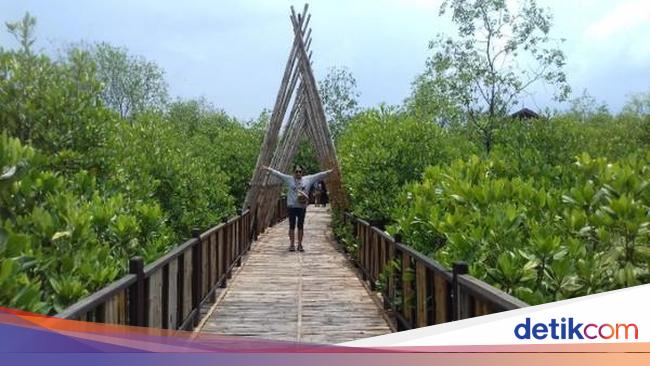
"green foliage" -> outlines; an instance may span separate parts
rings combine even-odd
[[[332,217],[332,223],[331,225],[333,233],[339,243],[343,245],[345,249],[353,258],[358,259],[358,254],[359,244],[357,238],[354,236],[352,224],[346,223],[343,219],[342,213],[334,210]]]
[[[528,176],[520,176],[511,169],[508,161],[495,158],[484,160],[474,156],[464,161],[458,160],[445,167],[432,167],[427,169],[422,182],[413,184],[402,197],[403,214],[393,230],[399,230],[413,247],[448,265],[457,260],[471,262],[471,273],[531,303],[547,302],[631,285],[650,280],[648,256],[649,249],[648,221],[650,175],[647,166],[650,156],[630,156],[613,163],[604,158],[594,159],[584,153],[572,164],[563,165]],[[574,177],[571,185],[557,185],[557,175]]]
[[[595,118],[604,119],[611,117],[606,105],[603,103],[599,103],[594,97],[589,94],[587,90],[584,90],[581,96],[574,98],[570,100],[570,108],[566,116],[572,119],[580,122],[593,121]]]
[[[28,255],[24,255],[22,249],[29,245],[24,235],[17,234],[10,231],[11,227],[4,219],[7,212],[6,203],[12,198],[9,192],[10,183],[23,173],[26,165],[34,156],[34,150],[28,147],[24,147],[15,139],[11,139],[4,132],[0,136],[0,213],[2,213],[0,224],[0,259],[0,305],[34,311],[42,311],[48,308],[40,297],[40,285],[37,281],[33,281],[25,272],[33,266],[33,261]]]
[[[389,221],[393,210],[395,199],[406,183],[418,180],[426,166],[449,160],[451,156],[457,156],[473,149],[468,143],[459,138],[451,131],[442,129],[435,124],[418,122],[414,117],[385,108],[377,110],[369,110],[354,117],[340,138],[337,148],[345,185],[351,200],[355,214],[366,219],[383,222]]]
[[[645,93],[636,93],[630,96],[623,109],[622,113],[625,115],[639,117],[650,116],[650,91]]]
[[[462,109],[451,100],[443,89],[439,87],[438,82],[431,73],[428,71],[423,74],[419,75],[412,84],[412,90],[411,94],[405,101],[406,110],[415,117],[418,121],[437,124],[443,127],[447,127],[462,120],[463,113]]]
[[[209,158],[205,166],[218,166],[228,177],[228,184],[231,194],[237,202],[243,202],[247,189],[247,185],[253,171],[265,131],[264,121],[266,117],[262,114],[259,119],[247,127],[203,100],[176,101],[170,105],[167,118],[170,122],[170,134],[174,130],[181,130],[187,137],[182,148],[191,148],[197,153]]]
[[[117,164],[111,169],[117,172],[107,182],[108,189],[118,191],[125,190],[131,195],[138,197],[149,197],[158,202],[167,215],[174,231],[187,236],[193,228],[206,228],[224,217],[234,213],[234,201],[229,192],[229,178],[215,162],[213,149],[209,137],[199,134],[190,136],[182,134],[175,126],[174,122],[161,119],[159,115],[138,115],[133,126],[126,124],[122,125],[123,130],[112,144],[111,154],[108,160]]]
[[[4,106],[0,118],[0,124],[9,134],[19,137],[21,141],[32,143],[47,153],[55,155],[57,160],[65,160],[67,167],[74,168],[82,167],[90,168],[92,156],[89,154],[91,149],[104,143],[112,117],[111,113],[101,108],[95,108],[101,102],[97,95],[100,90],[100,85],[94,78],[94,66],[89,62],[88,55],[82,52],[71,53],[69,64],[56,64],[44,55],[35,55],[23,49],[14,52],[0,52],[0,84],[0,103]]]
[[[6,22],[6,26],[8,31],[15,39],[19,41],[21,47],[21,51],[24,53],[30,54],[33,45],[35,41],[34,32],[36,24],[36,19],[27,12],[20,21],[14,22]]]
[[[68,178],[44,168],[39,162],[46,158],[28,147],[23,147],[17,139],[9,138],[3,133],[0,140],[0,159],[3,169],[13,166],[19,167],[13,175],[2,180],[0,187],[0,233],[0,258],[15,265],[7,264],[6,271],[12,271],[14,278],[3,291],[3,296],[16,296],[18,300],[3,299],[2,306],[14,306],[22,309],[45,312],[58,311],[81,297],[115,279],[126,270],[126,260],[133,255],[142,255],[150,261],[174,244],[169,239],[176,239],[166,224],[166,220],[159,206],[153,201],[135,200],[122,194],[108,195],[100,191],[95,180],[84,170]],[[23,288],[29,293],[29,288],[35,288],[36,298],[20,298]]]
[[[649,198],[648,193],[650,157],[648,150],[648,116],[625,113],[615,117],[605,112],[575,114],[577,109],[556,117],[531,120],[508,120],[495,132],[493,150],[488,154],[475,155],[482,149],[469,141],[472,127],[452,123],[441,129],[431,120],[422,121],[410,110],[407,116],[396,113],[381,114],[376,111],[359,114],[341,136],[338,147],[346,185],[351,195],[362,193],[363,199],[351,199],[352,210],[363,218],[376,219],[381,211],[393,224],[386,229],[391,233],[400,232],[407,244],[451,267],[453,261],[462,260],[470,263],[470,273],[530,303],[535,304],[650,282]],[[400,185],[393,177],[410,177]],[[425,131],[435,131],[428,144]],[[386,272],[380,279],[380,288],[390,272]],[[409,140],[416,148],[400,145]],[[439,155],[424,158],[433,152]],[[408,139],[417,135],[417,141]]]
[[[56,313],[124,274],[130,257],[138,255],[151,262],[189,236],[193,228],[205,229],[233,214],[241,202],[254,166],[263,132],[263,122],[255,123],[248,127],[200,101],[177,102],[167,113],[151,108],[139,108],[126,120],[104,105],[106,83],[100,83],[96,59],[88,52],[72,48],[64,60],[56,62],[43,55],[32,53],[34,19],[28,16],[19,23],[12,23],[8,29],[16,35],[21,48],[14,51],[0,49],[0,167],[0,305],[44,313]]]
[[[319,91],[327,116],[330,129],[332,136],[336,139],[348,123],[350,119],[358,110],[358,101],[359,93],[356,88],[356,80],[349,70],[344,67],[330,67],[325,78],[319,81]]]
[[[302,167],[306,174],[312,174],[320,171],[321,168],[316,157],[316,152],[315,152],[311,142],[307,138],[303,137],[299,143],[298,149],[295,156],[293,160],[293,166],[298,165]]]
[[[455,37],[440,34],[429,44],[434,53],[428,61],[426,70],[416,81],[410,104],[413,113],[429,117],[435,112],[440,111],[445,113],[434,117],[446,119],[448,113],[461,118],[460,122],[470,124],[486,152],[490,152],[494,143],[493,138],[496,130],[503,124],[509,110],[529,87],[537,82],[543,82],[557,88],[559,100],[566,98],[570,90],[563,69],[565,57],[562,51],[554,47],[550,36],[551,16],[547,10],[537,6],[534,0],[521,1],[517,10],[507,2],[500,0],[447,0],[441,5],[440,14],[451,13],[451,21],[458,27]]]
[[[625,115],[615,118],[608,115],[596,114],[583,122],[571,112],[549,119],[542,118],[533,120],[519,121],[513,120],[503,126],[495,136],[494,156],[506,157],[514,174],[533,177],[544,172],[553,172],[558,180],[563,179],[565,184],[570,184],[574,176],[570,170],[564,170],[564,176],[558,167],[573,164],[576,156],[586,153],[593,156],[600,156],[615,160],[622,158],[640,149],[646,148],[650,140],[645,132],[646,124],[643,120]]]
[[[87,51],[97,67],[97,78],[102,84],[100,95],[105,105],[118,113],[123,118],[130,118],[140,113],[153,110],[160,111],[164,109],[168,100],[167,84],[164,78],[164,72],[158,65],[141,57],[130,55],[125,48],[116,47],[104,42],[89,46]],[[72,48],[70,53],[79,52],[76,48]]]

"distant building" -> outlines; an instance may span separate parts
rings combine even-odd
[[[511,115],[512,118],[523,120],[539,118],[539,114],[527,108],[522,108],[522,109],[512,114]]]

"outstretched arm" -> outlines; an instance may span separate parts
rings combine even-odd
[[[302,178],[308,180],[310,186],[319,181],[323,179],[334,170],[331,169],[329,170],[323,171],[315,174],[304,177]]]
[[[290,182],[293,177],[289,175],[283,173],[267,166],[262,166],[262,169],[269,171],[271,174],[279,178],[285,182]]]

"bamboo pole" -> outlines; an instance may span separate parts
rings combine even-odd
[[[295,64],[299,47],[303,44],[302,39],[294,37],[293,45],[290,53],[276,98],[276,100],[270,121],[264,139],[251,181],[250,186],[245,199],[244,208],[250,206],[253,213],[257,211],[257,199],[260,183],[262,183],[262,178],[261,166],[270,164],[274,149],[277,143],[278,135],[286,108],[285,103],[286,96],[289,80]],[[307,7],[305,7],[301,18],[304,19],[307,11]],[[299,37],[302,33],[302,24],[298,24],[301,31],[297,33]]]
[[[258,220],[263,225],[260,227],[265,227],[270,223],[272,215],[275,209],[276,198],[280,191],[281,187],[269,186],[269,182],[272,181],[270,176],[266,173],[263,177],[258,194],[257,203],[260,212],[267,212]],[[286,138],[276,147],[270,166],[282,171],[286,171],[286,166],[277,166],[280,159],[291,161],[295,154],[295,150],[288,159],[282,155],[286,155],[287,145],[286,147]],[[304,91],[301,86],[296,94],[296,99],[290,113],[288,122],[285,130],[291,132],[296,116],[296,112],[302,109],[302,105],[304,98]],[[296,72],[292,75],[287,94],[295,88],[299,78],[299,70],[296,66]],[[288,105],[288,97],[284,102]],[[297,144],[297,141],[290,143]],[[308,32],[307,37],[309,36],[310,32]]]
[[[311,65],[312,53],[309,49],[312,42],[311,34],[312,29],[307,27],[312,15],[307,13],[308,7],[306,3],[302,13],[297,15],[292,6],[290,18],[294,33],[294,39],[271,117],[251,181],[251,185],[244,206],[250,205],[252,210],[257,213],[258,227],[263,229],[269,224],[276,206],[277,197],[283,187],[259,168],[263,165],[268,165],[286,173],[296,153],[302,136],[306,136],[313,148],[321,169],[332,169],[333,173],[326,179],[334,207],[346,208],[347,204],[342,188],[340,169],[331,135]],[[285,125],[284,121],[290,104],[291,108]]]
[[[328,186],[331,187],[332,199],[332,205],[344,208],[347,204],[341,185],[341,177],[335,150],[331,138],[324,111],[313,74],[304,43],[298,42],[298,60],[301,70],[302,81],[306,88],[308,104],[313,118],[309,120],[315,127],[316,133],[320,136],[316,136],[318,141],[326,155],[325,166],[331,168],[333,171],[328,181]],[[291,19],[296,39],[301,33],[300,25],[297,20],[295,10],[291,7]]]
[[[285,135],[274,156],[272,168],[273,167],[282,172],[286,172],[288,166],[295,154],[295,146],[297,146],[304,123],[303,119],[300,117],[302,108],[302,104],[294,104],[288,126],[288,136]],[[267,184],[262,191],[260,195],[260,207],[262,212],[266,212],[261,220],[266,225],[270,222],[275,208],[275,201],[282,188],[281,184],[270,186]],[[268,177],[269,181],[276,180],[276,178]],[[301,100],[303,98],[298,94]]]

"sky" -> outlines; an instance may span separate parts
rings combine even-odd
[[[105,42],[125,47],[132,53],[154,61],[164,69],[171,96],[186,98],[204,98],[216,106],[243,120],[254,118],[265,108],[272,108],[291,45],[292,31],[288,17],[290,4],[301,10],[304,2],[280,0],[209,1],[205,0],[80,1],[76,0],[0,0],[0,22],[19,20],[27,10],[37,18],[37,47],[50,55],[71,42]],[[426,59],[431,53],[427,45],[436,34],[453,31],[448,18],[438,16],[440,0],[311,0],[310,4],[314,71],[317,80],[323,78],[330,66],[346,66],[357,80],[361,107],[371,107],[380,103],[399,104],[409,95],[413,79],[424,70]],[[584,1],[562,0],[538,0],[539,6],[548,7],[554,15],[553,37],[567,39],[561,46],[567,57],[566,73],[574,93],[579,96],[584,89],[615,112],[621,108],[630,94],[650,91],[650,0],[604,0]],[[535,110],[546,107],[566,108],[566,104],[557,104],[551,100],[552,89],[536,85],[531,97],[522,99],[520,103]],[[17,46],[7,31],[0,33],[0,46],[7,48]]]

